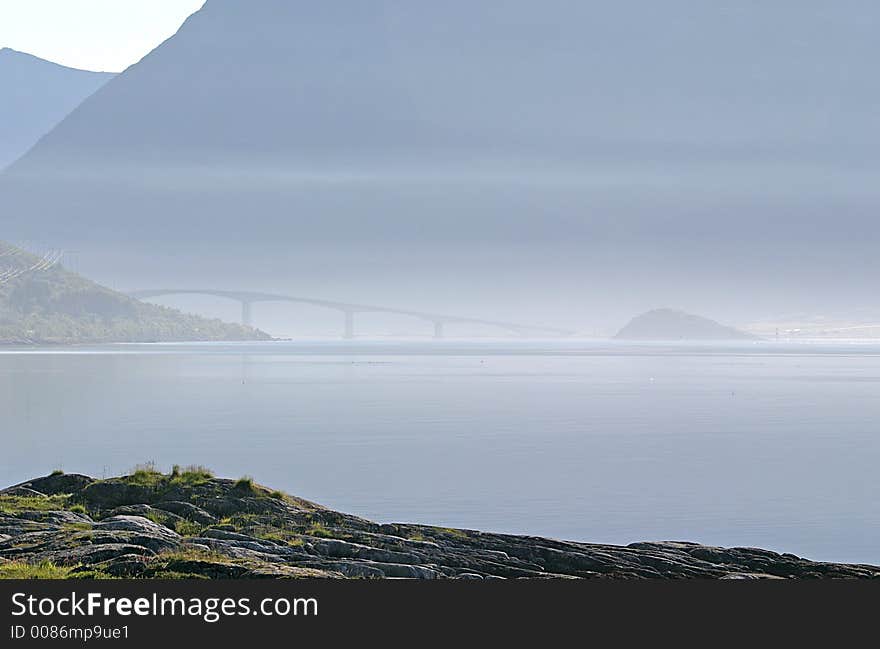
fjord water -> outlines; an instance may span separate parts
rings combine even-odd
[[[7,485],[59,468],[100,476],[123,472],[140,462],[205,464],[224,476],[252,475],[260,482],[338,509],[382,521],[407,521],[600,542],[628,543],[643,540],[691,540],[709,544],[759,546],[823,560],[880,563],[880,436],[880,343],[741,343],[725,345],[643,344],[600,342],[357,342],[279,342],[252,344],[144,345],[0,350],[0,482]]]

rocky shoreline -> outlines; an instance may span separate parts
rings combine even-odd
[[[56,472],[0,491],[0,578],[348,578],[481,579],[516,578],[711,579],[880,578],[880,566],[812,562],[793,555],[752,548],[719,548],[684,542],[649,542],[620,546],[583,543],[408,524],[379,524],[254,484],[251,479],[221,480],[198,466],[163,474],[148,467],[122,477],[100,480],[81,475]]]

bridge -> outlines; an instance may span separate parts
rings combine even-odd
[[[348,339],[355,338],[355,315],[361,313],[384,313],[408,316],[431,323],[434,329],[434,338],[439,339],[444,338],[446,325],[453,324],[475,324],[495,327],[522,336],[537,334],[560,336],[573,335],[572,331],[552,327],[536,326],[476,318],[455,316],[403,309],[293,296],[243,291],[230,291],[199,288],[195,289],[160,289],[142,290],[130,292],[128,296],[143,300],[175,295],[198,295],[218,297],[236,301],[241,304],[241,323],[246,326],[252,326],[253,304],[260,302],[283,302],[312,305],[338,311],[343,315],[343,338]]]

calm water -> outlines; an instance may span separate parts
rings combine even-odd
[[[654,539],[684,539],[713,544],[763,546],[821,559],[880,563],[880,435],[880,344],[748,344],[725,347],[565,343],[356,343],[119,346],[75,349],[0,350],[0,483],[7,485],[57,468],[101,476],[129,470],[135,463],[153,460],[163,466],[200,462],[231,478],[250,473],[260,482],[349,512],[384,521],[411,521],[617,543]]]

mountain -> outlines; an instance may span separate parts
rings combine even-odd
[[[14,240],[41,240],[48,246],[80,250],[88,273],[139,289],[165,285],[233,285],[280,292],[320,287],[320,296],[468,312],[517,319],[526,294],[530,312],[553,314],[611,312],[619,319],[648,298],[762,312],[811,304],[819,293],[838,303],[861,304],[873,294],[880,226],[874,169],[880,160],[880,89],[871,64],[880,54],[873,27],[880,18],[880,5],[852,0],[806,9],[794,0],[766,3],[624,2],[423,0],[328,0],[320,3],[283,0],[210,0],[169,40],[94,93],[0,178],[0,224]]]
[[[0,51],[0,94],[4,98],[0,104],[0,169],[4,168],[21,156],[86,98],[115,75],[108,73],[90,72],[66,67],[23,53],[3,47]]]
[[[756,336],[721,324],[710,319],[676,310],[663,308],[650,311],[634,318],[618,332],[615,338],[626,340],[649,340],[664,341],[687,340],[757,340]]]
[[[59,253],[52,253],[39,257],[0,241],[0,343],[70,343],[253,340],[269,339],[265,333],[250,328],[185,314],[175,310],[141,302],[96,284],[58,265]]]

